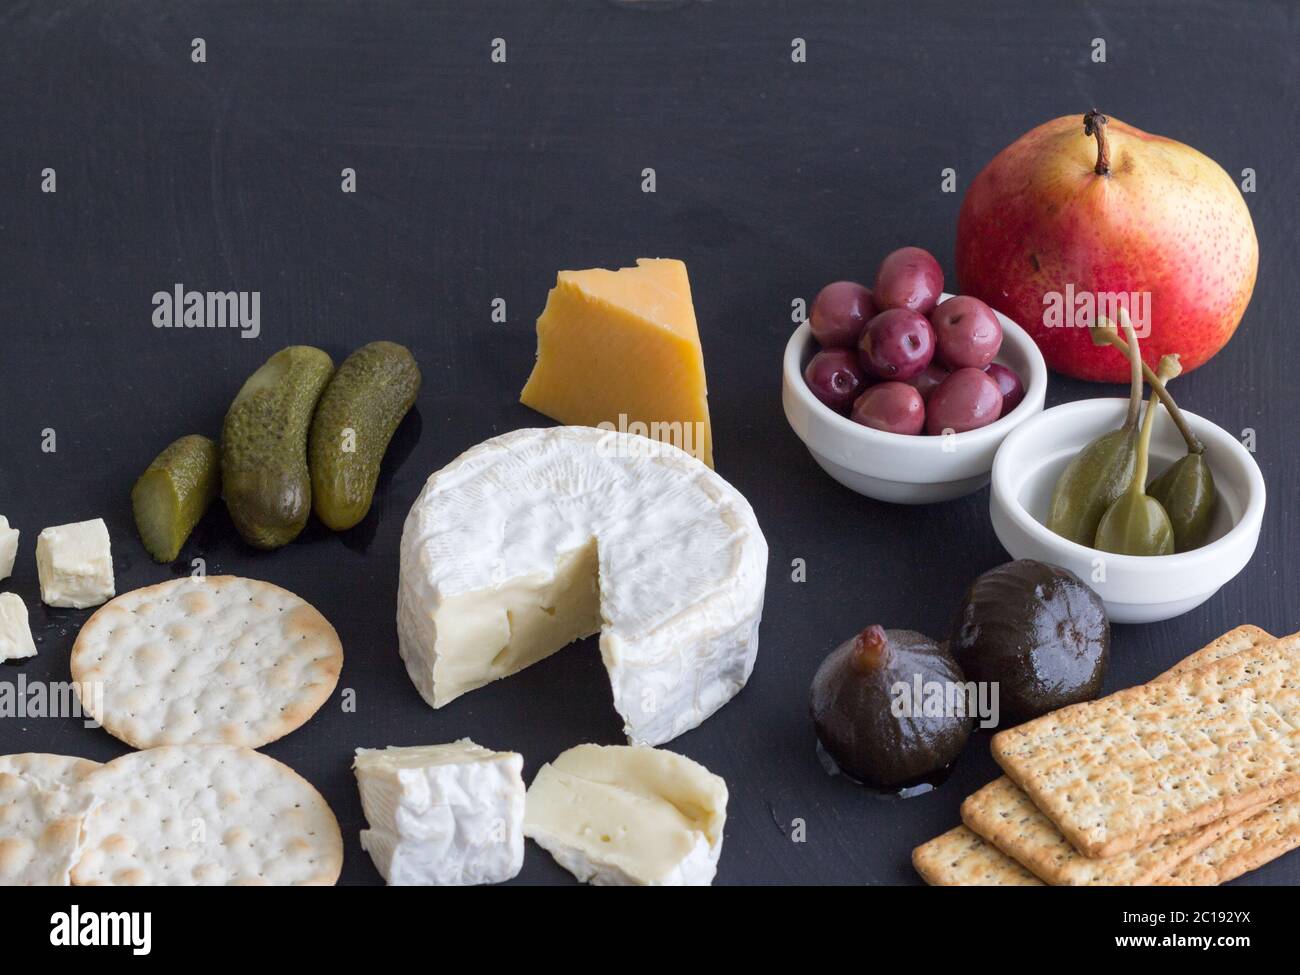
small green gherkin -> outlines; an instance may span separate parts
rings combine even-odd
[[[308,455],[313,510],[319,519],[334,532],[349,529],[359,523],[370,510],[383,459],[396,429],[415,402],[421,383],[421,372],[408,348],[386,340],[367,344],[350,355],[337,370],[321,394],[310,428]]]
[[[1148,556],[1173,554],[1175,550],[1174,532],[1169,516],[1161,502],[1147,494],[1145,489],[1149,460],[1149,448],[1155,413],[1159,406],[1157,394],[1154,389],[1143,418],[1137,453],[1136,471],[1129,487],[1107,510],[1098,525],[1094,546],[1099,550],[1125,555]],[[1157,374],[1162,382],[1181,372],[1177,356],[1163,356]]]
[[[309,430],[318,399],[335,369],[328,353],[310,346],[289,346],[274,354],[245,381],[225,416],[220,444],[222,495],[237,530],[247,543],[259,549],[274,549],[290,543],[302,531],[311,512],[311,482],[307,456]]]
[[[1103,515],[1132,484],[1136,470],[1139,408],[1142,400],[1142,366],[1136,336],[1125,315],[1120,321],[1129,337],[1128,353],[1131,367],[1131,385],[1129,406],[1124,423],[1117,429],[1102,435],[1088,444],[1070,461],[1055,485],[1046,526],[1057,534],[1081,545],[1092,546]],[[1094,331],[1094,342],[1106,345],[1106,340],[1096,333],[1114,329],[1105,319]]]
[[[218,446],[205,436],[193,434],[178,439],[158,455],[136,482],[131,491],[132,508],[138,531],[145,548],[156,561],[165,563],[175,560],[191,532],[220,491],[221,474]]]

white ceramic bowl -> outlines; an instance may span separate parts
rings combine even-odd
[[[1192,430],[1203,443],[1220,499],[1209,542],[1195,551],[1166,556],[1142,557],[1104,553],[1060,537],[1044,526],[1054,485],[1071,458],[1092,439],[1120,425],[1128,405],[1125,399],[1095,398],[1057,406],[1032,418],[1007,437],[998,452],[993,466],[990,511],[994,531],[1012,558],[1031,558],[1071,570],[1101,594],[1112,622],[1139,623],[1160,621],[1184,614],[1207,600],[1248,563],[1256,547],[1265,506],[1265,483],[1253,456],[1229,433],[1197,415],[1183,411]],[[1163,408],[1156,417],[1151,446],[1151,478],[1185,453],[1185,443]]]
[[[787,420],[819,465],[835,480],[862,495],[892,503],[921,504],[949,500],[975,492],[988,483],[997,447],[1012,430],[1043,410],[1048,375],[1042,355],[1027,333],[1004,315],[998,314],[1005,339],[996,360],[1017,372],[1026,390],[1024,399],[1010,414],[980,429],[945,436],[904,435],[880,431],[855,423],[821,403],[808,388],[802,371],[818,348],[807,322],[795,330],[786,347],[783,365],[783,403]]]

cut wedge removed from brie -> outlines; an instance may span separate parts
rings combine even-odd
[[[745,498],[705,465],[679,449],[638,436],[583,427],[520,430],[483,442],[430,477],[407,518],[402,539],[397,621],[400,651],[419,693],[436,709],[477,687],[519,671],[573,641],[600,632],[600,652],[611,681],[614,703],[632,743],[658,745],[698,725],[744,687],[754,665],[765,584],[767,544]]]
[[[493,752],[465,738],[450,744],[357,750],[353,766],[369,828],[361,831],[361,843],[389,885],[462,885],[496,883],[510,879],[522,869],[524,796],[521,755],[513,752]]]
[[[728,794],[725,782],[694,761],[668,751],[641,746],[603,746],[588,744],[572,748],[541,768],[527,792],[524,833],[553,855],[557,862],[580,880],[596,885],[708,885],[712,883],[721,849]]]

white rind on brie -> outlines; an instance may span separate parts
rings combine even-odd
[[[694,761],[665,750],[639,746],[582,745],[565,752],[539,771],[528,791],[524,832],[579,880],[595,885],[706,886],[712,883],[722,846],[728,791],[724,781]]]
[[[494,752],[465,739],[445,745],[357,749],[354,769],[369,829],[361,831],[361,846],[370,854],[379,872],[391,886],[496,884],[514,877],[522,868],[525,791],[522,779],[522,756],[513,752]]]
[[[748,502],[722,478],[682,450],[632,435],[583,427],[519,430],[479,444],[430,477],[406,520],[402,540],[397,622],[401,655],[420,694],[436,709],[470,690],[523,669],[573,641],[600,632],[600,650],[629,742],[658,745],[698,725],[742,689],[754,666],[765,584],[767,545]]]
[[[50,527],[39,533],[36,545],[36,558],[42,601],[51,607],[86,608],[100,605],[115,595],[113,565],[109,533],[102,518]]]
[[[0,662],[33,657],[37,653],[30,627],[27,609],[21,597],[13,593],[0,593]]]
[[[5,516],[0,516],[0,580],[4,580],[12,575],[17,553],[20,535],[19,531],[11,527]]]

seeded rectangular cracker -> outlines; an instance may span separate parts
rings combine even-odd
[[[1006,856],[963,825],[957,827],[915,848],[912,854],[912,864],[927,884],[938,886],[1042,886],[1042,882],[1017,862]]]
[[[1158,883],[1163,886],[1213,886],[1227,882],[1260,867],[1300,846],[1300,796],[1292,796],[1271,804],[1238,824],[1196,855],[1178,866]]]
[[[1294,634],[1161,680],[1058,711],[994,736],[992,754],[1006,773],[1054,823],[1075,848],[1092,857],[1114,856],[1170,833],[1184,832],[1300,792],[1300,634]]]
[[[1184,658],[1153,679],[1157,681],[1180,675],[1237,654],[1245,650],[1274,642],[1277,638],[1261,628],[1253,625],[1246,624],[1229,631],[1201,649]]]
[[[964,825],[1052,886],[1137,886],[1154,884],[1182,862],[1206,848],[1258,811],[1252,808],[1191,831],[1163,836],[1126,853],[1099,859],[1086,857],[1073,848],[1050,821],[1013,782],[1002,776],[964,800],[961,810]]]
[[[1126,853],[1098,860],[1084,856],[1070,845],[1052,823],[1014,783],[1002,776],[967,798],[961,807],[962,819],[966,826],[1051,885],[1148,885],[1167,875],[1170,870],[1223,836],[1256,811],[1250,810],[1186,833],[1171,834]],[[1235,628],[1174,666],[1154,680],[1164,680],[1276,639],[1261,628],[1247,625]]]

